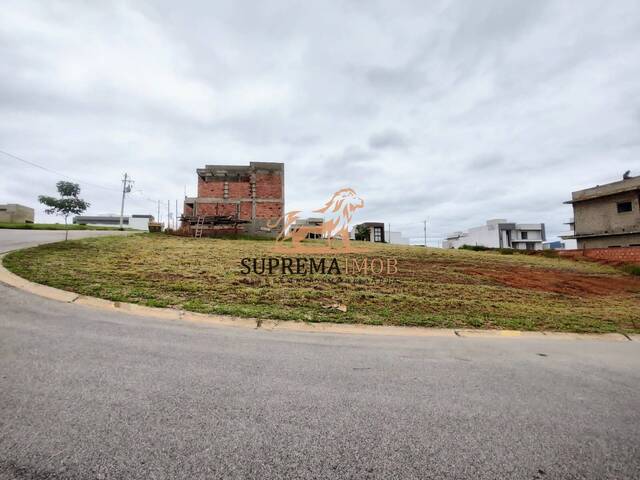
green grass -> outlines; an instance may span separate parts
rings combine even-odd
[[[36,282],[87,295],[154,306],[180,308],[197,312],[289,320],[437,327],[570,331],[579,332],[640,332],[640,279],[613,267],[594,263],[526,255],[503,255],[499,252],[460,251],[386,245],[371,246],[366,257],[397,258],[399,271],[396,275],[377,277],[361,275],[323,276],[241,275],[240,261],[243,257],[282,256],[271,252],[272,242],[251,240],[201,239],[174,237],[161,234],[144,234],[134,236],[96,238],[57,243],[11,253],[4,258],[4,265],[17,274]],[[331,308],[335,304],[347,305],[347,312]],[[365,252],[349,254],[353,258],[364,258]],[[346,255],[335,253],[342,262]]]
[[[35,223],[31,224],[15,223],[0,223],[0,229],[16,229],[39,230],[119,230],[119,227],[96,226],[71,224],[67,225],[58,223],[52,224],[43,224]],[[124,230],[132,230],[128,228],[124,228]]]
[[[640,265],[625,265],[621,267],[623,271],[632,275],[639,276],[640,276]]]

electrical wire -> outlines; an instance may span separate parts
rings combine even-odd
[[[29,165],[65,178],[84,185],[87,185],[108,190],[121,191],[121,188],[112,187],[108,187],[101,185],[90,183],[91,182],[82,181],[43,166],[2,150],[0,150],[0,154],[7,156]]]

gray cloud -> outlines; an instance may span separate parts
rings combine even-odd
[[[402,133],[392,129],[388,129],[372,135],[369,139],[369,147],[376,150],[389,149],[403,149],[409,146],[409,141]]]
[[[505,158],[499,154],[490,154],[488,155],[481,155],[475,158],[470,162],[468,166],[471,171],[477,171],[478,174],[489,169],[494,170],[505,166],[506,162]]]
[[[172,2],[162,0],[136,3],[14,1],[4,2],[0,30],[0,148],[79,180],[94,213],[119,210],[119,181],[125,170],[136,179],[136,192],[127,202],[131,213],[155,213],[157,199],[174,201],[195,192],[195,168],[208,163],[286,162],[287,208],[314,206],[324,201],[331,189],[351,185],[367,200],[361,217],[402,226],[408,235],[420,237],[424,217],[433,235],[481,224],[488,218],[505,217],[517,221],[544,221],[551,236],[562,231],[571,208],[562,204],[573,190],[618,179],[622,172],[637,165],[640,152],[638,130],[640,86],[640,4],[631,0],[603,4],[595,0],[581,1],[580,8],[563,1],[523,2],[401,1],[299,3],[289,0],[262,3],[245,0]],[[36,205],[37,194],[52,193],[58,176],[0,155],[0,200]],[[47,219],[38,208],[38,220]]]

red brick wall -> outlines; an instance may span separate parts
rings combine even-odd
[[[249,220],[251,219],[252,209],[252,203],[250,202],[241,202],[240,207],[240,218]]]
[[[199,177],[198,184],[198,197],[221,198],[224,196],[224,180],[208,182],[206,182]],[[251,186],[249,181],[228,181],[228,198],[230,199],[251,198]],[[273,197],[265,197],[269,199]],[[274,198],[280,198],[278,196]]]
[[[198,203],[198,215],[206,215],[210,216],[217,215],[235,215],[237,211],[237,204],[211,203]],[[280,217],[283,213],[282,203],[277,202],[271,202],[267,203],[256,203],[256,218],[260,218],[264,219]],[[240,203],[240,219],[247,220],[251,220],[252,206],[252,202],[246,201]]]
[[[223,182],[205,182],[200,176],[198,179],[198,197],[214,197],[223,198]]]
[[[211,181],[205,181],[202,177],[198,176],[198,198],[203,199],[225,199],[217,203],[206,203],[202,201],[197,202],[196,212],[191,213],[185,208],[185,215],[192,214],[210,216],[218,215],[231,216],[239,215],[240,220],[251,220],[253,207],[251,178],[255,175],[255,218],[260,221],[253,227],[258,228],[264,221],[281,217],[284,212],[284,203],[280,201],[283,197],[283,178],[281,169],[278,173],[269,173],[270,168],[258,168],[248,167],[245,174],[217,177],[213,177]],[[238,204],[225,202],[246,199]],[[227,186],[225,197],[225,182]],[[263,200],[271,200],[267,202]]]
[[[260,203],[259,199],[281,199],[283,194],[281,181],[282,176],[274,174],[256,174],[256,197],[258,201],[256,205],[256,219],[270,219],[280,217],[283,213],[283,202],[276,202]],[[236,215],[236,204],[218,203],[198,203],[197,215]],[[211,198],[224,198],[224,180],[209,182],[205,182],[202,178],[198,178],[198,197]],[[247,199],[251,198],[251,185],[249,180],[245,181],[228,181],[228,200],[243,198]],[[246,201],[240,203],[240,219],[250,220],[252,212],[252,201]],[[185,209],[185,214],[189,214]]]
[[[237,204],[225,203],[198,203],[197,212],[198,215],[215,216],[215,215],[226,216],[235,216],[237,212]]]
[[[256,206],[256,218],[278,218],[283,215],[283,208],[282,203],[278,202],[270,202],[268,203],[258,203]]]
[[[230,199],[249,198],[251,197],[251,193],[250,182],[246,181],[247,182],[228,182],[228,194]]]
[[[256,174],[256,194],[258,198],[275,199],[282,198],[283,194],[282,189],[281,176],[273,174]]]
[[[559,255],[562,256],[574,258],[585,258],[608,261],[640,264],[640,247],[622,247],[620,248],[599,248],[575,250],[558,250]]]

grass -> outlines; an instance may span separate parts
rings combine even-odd
[[[625,265],[621,267],[623,271],[624,271],[629,274],[637,276],[640,276],[640,265]]]
[[[577,332],[640,332],[640,278],[610,266],[559,258],[523,255],[503,255],[499,252],[476,252],[382,245],[374,245],[366,256],[398,259],[398,274],[389,276],[350,275],[242,275],[240,262],[243,257],[281,257],[271,251],[271,241],[181,238],[156,233],[123,237],[107,237],[56,243],[11,253],[4,258],[4,265],[17,274],[36,282],[87,295],[153,306],[179,308],[199,312],[274,319],[436,327],[570,331]],[[350,258],[364,258],[365,252],[350,254]],[[336,305],[347,305],[346,313],[337,309]],[[343,262],[346,254],[335,254]]]
[[[0,229],[16,229],[39,230],[119,230],[119,227],[94,226],[88,225],[82,225],[72,224],[66,225],[57,223],[53,224],[31,223],[0,223]],[[130,230],[128,227],[123,230]]]

